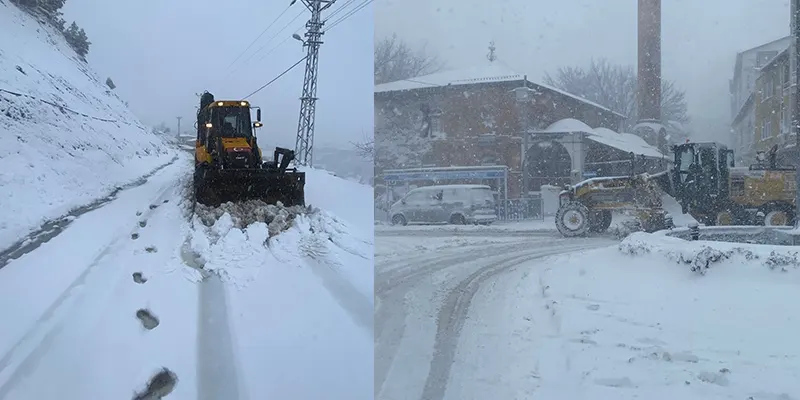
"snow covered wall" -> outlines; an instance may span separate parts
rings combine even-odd
[[[0,208],[4,214],[0,221],[0,249],[6,248],[39,226],[43,221],[61,216],[73,209],[108,195],[115,187],[131,182],[173,159],[175,152],[139,122],[127,107],[75,53],[56,29],[21,10],[6,0],[0,0],[0,142]]]

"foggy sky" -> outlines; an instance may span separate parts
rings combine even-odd
[[[435,54],[450,67],[461,68],[486,62],[489,40],[496,41],[498,61],[534,80],[539,79],[547,72],[554,74],[559,66],[587,66],[592,58],[606,57],[613,62],[636,66],[637,45],[637,0],[501,0],[497,1],[461,0],[382,0],[375,3],[375,39],[379,40],[394,33],[412,45],[421,46],[425,44],[429,54]],[[690,116],[698,139],[724,139],[730,128],[730,102],[728,82],[732,77],[736,53],[789,34],[789,4],[787,0],[662,0],[662,74],[686,91]]]
[[[64,12],[68,23],[75,19],[85,30],[92,43],[88,57],[90,65],[103,79],[110,75],[117,86],[116,91],[145,123],[154,124],[164,121],[175,131],[177,116],[182,116],[182,130],[193,129],[199,94],[208,89],[218,99],[239,99],[266,83],[304,56],[305,50],[300,42],[290,38],[293,32],[303,27],[310,14],[299,0],[229,70],[228,65],[289,5],[289,0],[235,0],[227,2],[204,0],[156,0],[122,1],[67,0]],[[372,102],[373,11],[370,4],[324,34],[320,52],[315,144],[349,148],[350,141],[361,141],[373,131]],[[301,64],[274,83],[249,99],[253,105],[261,106],[265,126],[259,130],[260,141],[265,148],[276,146],[294,148],[305,64]],[[357,0],[335,15],[329,23],[344,15],[361,2]],[[346,2],[341,0],[323,13],[323,19]],[[303,10],[303,14],[275,38],[269,40]],[[280,41],[285,43],[267,55]]]

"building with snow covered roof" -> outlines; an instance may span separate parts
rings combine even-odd
[[[522,164],[523,125],[532,130],[543,130],[559,120],[570,118],[580,120],[591,126],[619,130],[626,117],[600,105],[553,87],[531,81],[525,75],[493,63],[485,66],[442,72],[375,86],[375,123],[376,177],[383,169],[402,168],[501,165],[509,167],[509,192],[519,196]],[[515,101],[513,89],[524,86],[534,91],[531,100],[523,107]],[[520,122],[523,115],[528,117],[527,123]],[[551,164],[558,164],[559,160],[553,157]]]

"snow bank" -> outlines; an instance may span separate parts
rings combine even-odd
[[[0,208],[4,213],[0,221],[0,249],[7,247],[47,220],[62,216],[72,209],[107,195],[116,187],[134,180],[171,160],[176,153],[138,121],[125,105],[90,69],[85,62],[80,61],[59,32],[7,2],[0,2],[0,123],[0,139],[4,143],[0,148]]]
[[[800,267],[800,261],[798,257],[798,248],[794,246],[784,246],[730,243],[732,242],[690,241],[658,234],[649,234],[637,232],[632,234],[620,243],[619,249],[623,254],[632,255],[654,254],[662,256],[666,259],[687,267],[693,271],[704,275],[713,265],[720,265],[726,262],[750,269],[757,266],[765,267],[772,270],[777,269],[786,272]]]
[[[498,351],[509,366],[507,370],[520,372],[509,377],[518,392],[533,390],[542,398],[687,399],[788,399],[800,396],[796,381],[800,368],[796,362],[800,352],[794,332],[800,329],[800,321],[796,316],[796,304],[800,299],[797,248],[708,242],[687,242],[674,238],[635,232],[618,246],[556,257],[538,272],[535,267],[518,292],[523,294],[519,301],[529,306],[512,308],[509,319],[515,326],[502,328],[515,333]]]

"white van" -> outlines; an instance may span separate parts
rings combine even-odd
[[[391,221],[392,225],[405,225],[409,223],[440,223],[463,224],[489,224],[497,220],[494,194],[488,185],[436,185],[417,188],[410,191],[400,200],[393,204],[390,209]]]

